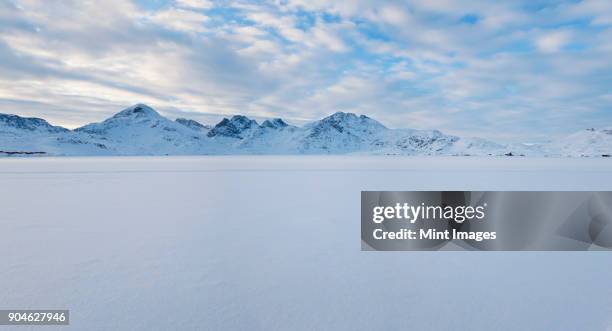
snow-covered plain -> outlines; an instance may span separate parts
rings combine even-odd
[[[0,158],[0,259],[0,309],[40,308],[71,309],[71,330],[309,330],[318,329],[339,330],[405,329],[434,330],[612,330],[612,255],[608,252],[371,252],[360,251],[360,190],[612,190],[612,160],[599,158],[578,159],[556,158],[303,156],[200,156],[194,157]]]

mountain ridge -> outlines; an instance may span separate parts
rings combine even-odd
[[[337,112],[301,127],[291,125],[279,118],[264,120],[261,124],[245,115],[237,115],[223,119],[214,126],[202,124],[194,120],[183,118],[170,120],[145,104],[136,104],[122,110],[101,122],[91,123],[72,130],[49,124],[45,119],[6,114],[0,114],[0,155],[28,154],[67,155],[169,155],[242,154],[358,154],[403,155],[558,156],[580,157],[585,156],[609,156],[612,152],[612,132],[610,128],[584,130],[546,144],[505,144],[475,137],[460,137],[446,134],[437,130],[391,129],[370,117],[347,112]]]

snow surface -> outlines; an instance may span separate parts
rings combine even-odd
[[[87,155],[191,155],[262,154],[352,154],[491,156],[549,156],[594,157],[610,156],[612,152],[612,130],[606,129],[599,130],[589,129],[546,144],[505,144],[479,138],[448,135],[436,130],[390,129],[373,119],[363,115],[339,112],[301,127],[290,125],[281,119],[266,120],[261,123],[242,115],[225,118],[214,126],[205,125],[189,119],[180,118],[173,121],[159,114],[152,108],[143,104],[137,104],[123,110],[102,122],[89,124],[73,130],[53,126],[41,119],[0,114],[0,156],[17,152],[42,152],[48,155],[78,156]]]
[[[612,326],[612,267],[610,252],[360,252],[360,190],[612,190],[612,168],[610,159],[433,157],[299,156],[203,156],[191,157],[4,158],[0,160],[1,236],[0,309],[33,308],[71,309],[71,325],[61,330],[361,330],[384,329],[445,330],[610,330]]]

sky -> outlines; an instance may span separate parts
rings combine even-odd
[[[446,133],[508,140],[537,141],[592,127],[612,127],[612,0],[556,1],[415,0],[411,1],[319,0],[245,1],[173,0],[116,0],[90,1],[0,0],[0,112],[45,118],[51,123],[72,128],[104,119],[132,104],[144,102],[169,118],[188,117],[211,125],[223,117],[242,114],[255,118],[281,117],[297,125],[341,111],[365,114],[392,128],[438,129]]]

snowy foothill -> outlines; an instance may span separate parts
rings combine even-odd
[[[612,325],[612,266],[609,252],[382,252],[360,251],[360,191],[365,190],[611,190],[612,168],[606,158],[558,158],[342,156],[179,156],[171,157],[57,157],[0,159],[0,215],[2,267],[0,271],[1,309],[70,309],[70,325],[61,330],[320,330],[425,329],[446,330],[608,330]]]
[[[261,123],[242,115],[225,118],[215,125],[206,125],[190,119],[180,118],[173,121],[163,116],[147,105],[138,104],[123,110],[102,122],[90,124],[71,130],[52,125],[42,119],[0,114],[0,156],[24,155],[81,156],[96,156],[119,155],[129,156],[146,155],[260,155],[264,154],[283,155],[320,155],[339,154],[384,155],[490,156],[609,157],[612,153],[612,129],[587,129],[560,139],[538,144],[514,143],[503,143],[475,137],[462,137],[446,134],[438,130],[390,129],[368,116],[339,112],[300,127],[292,125],[279,118],[265,120]]]

